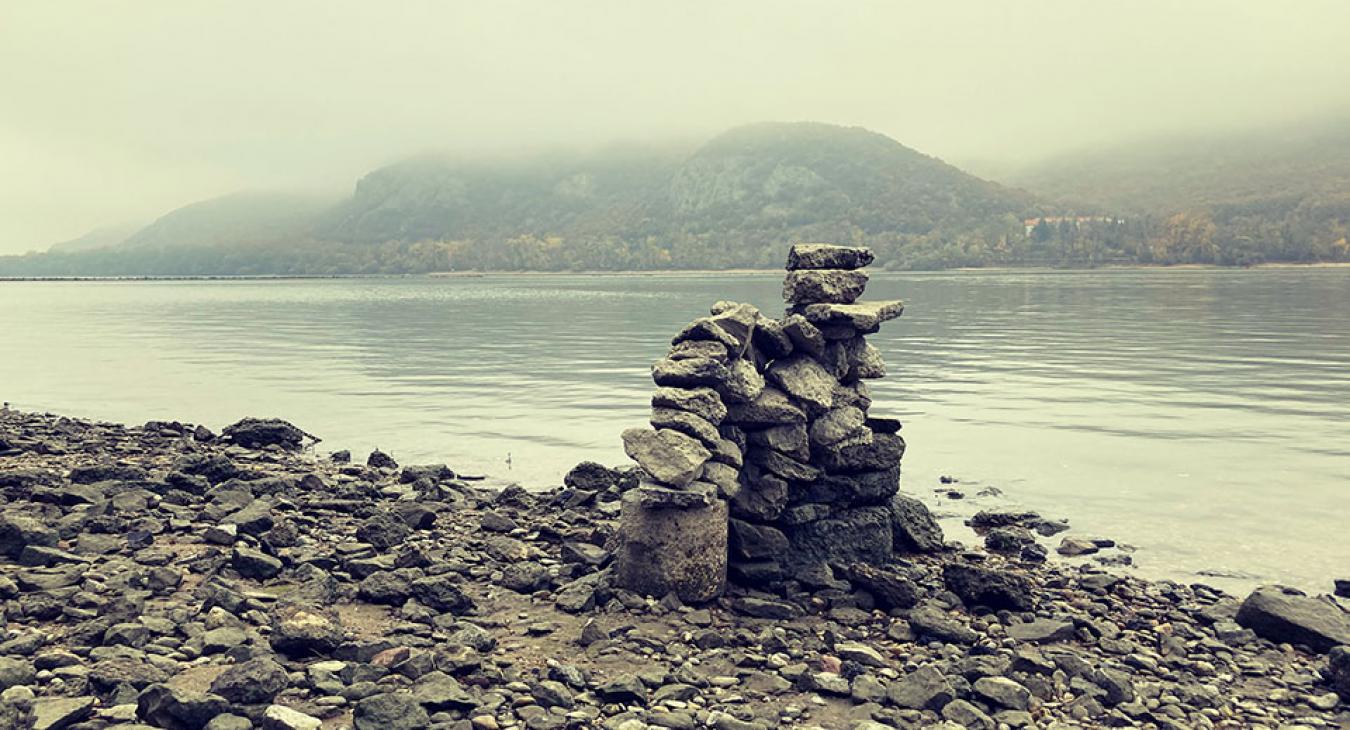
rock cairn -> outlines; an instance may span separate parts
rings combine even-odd
[[[897,540],[906,548],[916,547],[910,530],[897,535],[892,522],[910,505],[897,495],[904,444],[897,420],[871,417],[867,381],[886,375],[880,352],[864,338],[904,311],[902,301],[860,302],[873,256],[869,249],[820,244],[797,244],[789,252],[783,295],[788,307],[783,319],[768,318],[748,303],[717,302],[709,315],[691,322],[673,340],[669,355],[654,364],[651,428],[629,429],[622,436],[626,453],[640,465],[647,478],[624,500],[617,560],[619,582],[631,589],[657,595],[673,592],[684,600],[706,600],[722,592],[725,570],[738,582],[756,585],[828,569],[832,565],[888,563]]]

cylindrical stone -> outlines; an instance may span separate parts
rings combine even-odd
[[[728,553],[728,506],[724,500],[714,500],[712,505],[690,509],[652,509],[641,506],[637,490],[629,490],[622,499],[615,560],[615,577],[619,586],[637,593],[660,597],[673,592],[685,603],[709,602],[725,590]]]

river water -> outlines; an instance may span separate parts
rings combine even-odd
[[[875,274],[867,298],[905,298],[907,313],[871,338],[888,361],[890,376],[874,385],[874,412],[904,419],[908,449],[903,486],[944,514],[956,518],[987,506],[1020,506],[1070,520],[1076,534],[1108,537],[1138,549],[1132,555],[1140,573],[1238,588],[1275,580],[1322,592],[1350,573],[1350,269],[1023,271]],[[749,301],[777,314],[781,273],[758,274],[550,275],[279,281],[0,282],[0,398],[22,408],[126,422],[177,418],[219,427],[247,415],[283,417],[324,438],[321,449],[387,450],[404,463],[435,461],[544,488],[582,459],[624,463],[618,433],[643,421],[651,385],[647,370],[679,327],[719,299]],[[955,477],[962,500],[938,492],[943,475]]]

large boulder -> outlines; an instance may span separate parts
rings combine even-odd
[[[12,558],[19,557],[26,546],[55,547],[59,540],[59,533],[40,519],[26,514],[16,513],[0,514],[0,555]]]
[[[220,696],[236,705],[243,705],[269,703],[281,692],[287,688],[289,679],[285,669],[269,657],[260,657],[230,666],[211,683],[210,692]]]
[[[968,606],[984,606],[996,610],[1032,611],[1036,603],[1030,580],[1024,575],[1004,570],[998,570],[968,563],[951,563],[943,567],[943,576],[945,585]]]
[[[1239,609],[1236,618],[1237,623],[1254,631],[1257,635],[1275,642],[1305,645],[1317,652],[1327,652],[1336,645],[1350,644],[1350,614],[1330,600],[1309,597],[1297,590],[1276,585],[1260,586],[1246,598]]]
[[[275,651],[291,657],[304,657],[324,655],[332,652],[345,638],[345,632],[336,613],[327,608],[293,603],[284,603],[272,610],[272,630],[269,641]]]
[[[619,586],[638,593],[661,597],[673,592],[683,601],[692,603],[708,601],[720,595],[725,588],[728,548],[728,509],[726,501],[714,500],[709,504],[683,509],[653,509],[643,505],[637,489],[626,493],[622,499],[615,555],[615,580]]]
[[[137,716],[148,724],[168,730],[201,730],[212,718],[229,710],[231,706],[229,701],[218,695],[174,688],[164,684],[157,684],[147,687],[137,698]]]
[[[629,457],[638,462],[656,481],[676,487],[686,486],[700,475],[703,465],[711,456],[711,452],[697,440],[683,433],[668,429],[655,430],[634,428],[623,431],[622,436],[625,451]]]
[[[890,505],[894,545],[897,552],[906,553],[928,553],[941,551],[944,547],[944,536],[941,528],[927,507],[919,500],[903,494],[896,494],[891,500]]]

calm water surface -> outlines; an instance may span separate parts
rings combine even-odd
[[[1350,269],[1234,271],[974,272],[874,275],[867,297],[906,299],[907,313],[871,339],[887,358],[891,376],[874,385],[875,411],[906,421],[905,487],[948,515],[963,516],[983,506],[1023,506],[1070,520],[1076,532],[1133,544],[1140,572],[1233,587],[1272,579],[1327,591],[1333,578],[1350,574]],[[621,464],[620,430],[643,422],[650,388],[647,366],[664,352],[669,336],[717,299],[733,298],[779,312],[779,273],[747,275],[547,275],[324,281],[113,282],[0,283],[0,398],[22,407],[125,422],[179,418],[219,427],[246,415],[281,416],[326,439],[320,447],[388,450],[403,462],[436,461],[547,487],[582,458]],[[936,493],[940,475],[955,476],[966,499],[952,501]],[[990,486],[1003,496],[976,496]]]

